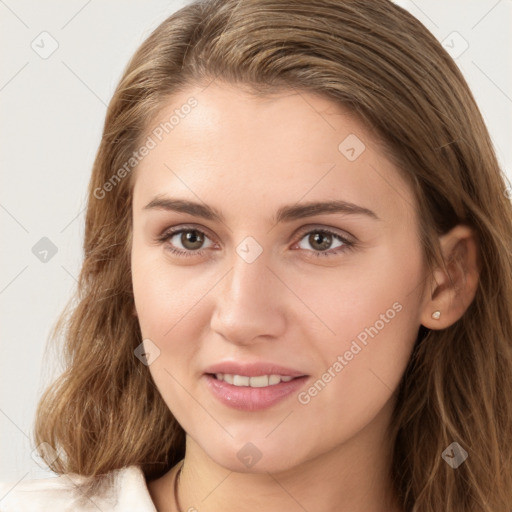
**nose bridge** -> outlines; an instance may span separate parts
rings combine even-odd
[[[272,272],[267,268],[268,262],[263,253],[252,261],[236,254],[234,258],[232,267],[218,289],[215,310],[212,319],[212,329],[221,334],[226,338],[240,343],[249,341],[260,335],[272,335],[277,336],[284,324],[279,299],[280,294],[276,293],[276,279]]]
[[[269,287],[273,285],[272,274],[267,267],[267,258],[262,254],[253,261],[250,262],[237,255],[233,260],[233,266],[227,277],[226,282],[223,288],[223,302],[231,308],[241,307],[248,312],[252,310],[260,310],[268,301],[268,297]]]

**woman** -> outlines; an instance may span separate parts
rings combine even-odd
[[[368,511],[509,511],[512,507],[512,266],[510,256],[512,216],[504,180],[480,112],[458,68],[434,37],[412,15],[389,1],[215,0],[190,4],[165,20],[141,46],[128,66],[110,104],[90,184],[82,271],[76,308],[62,321],[68,370],[44,393],[38,408],[35,439],[42,456],[59,478],[19,483],[0,503],[1,510],[45,509],[175,511],[207,510]]]

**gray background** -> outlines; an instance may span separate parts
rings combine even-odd
[[[1,165],[0,211],[2,246],[0,272],[0,299],[2,334],[0,405],[0,480],[17,480],[44,477],[53,474],[32,458],[31,432],[37,400],[49,379],[59,370],[58,358],[50,354],[42,363],[47,337],[60,312],[73,292],[80,266],[86,189],[94,157],[99,143],[107,104],[129,58],[140,44],[159,23],[188,2],[153,0],[90,0],[54,1],[0,0],[2,60],[0,66]],[[421,20],[440,41],[445,41],[469,83],[489,128],[501,164],[511,180],[512,70],[512,0],[414,0],[396,1]]]

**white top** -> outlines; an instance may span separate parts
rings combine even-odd
[[[139,466],[132,465],[108,473],[101,484],[87,490],[87,484],[91,482],[91,478],[71,473],[57,476],[39,479],[4,482],[0,482],[0,512],[29,512],[54,511],[105,512],[157,512],[148,490],[143,472]]]

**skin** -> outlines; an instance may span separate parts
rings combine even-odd
[[[133,209],[132,271],[135,307],[144,339],[149,339],[161,352],[148,368],[165,402],[187,433],[186,454],[178,488],[180,510],[220,511],[312,511],[319,512],[400,511],[389,477],[393,443],[387,431],[396,398],[395,391],[405,369],[421,324],[432,329],[444,329],[461,317],[474,296],[478,280],[476,239],[469,227],[458,226],[440,240],[444,256],[457,255],[456,263],[429,276],[420,246],[414,196],[398,172],[379,151],[366,127],[327,98],[293,91],[256,100],[240,88],[216,81],[205,89],[195,86],[169,99],[152,126],[168,119],[173,111],[194,95],[199,104],[141,161],[134,176]],[[207,366],[224,360],[276,362],[311,376],[300,391],[307,391],[366,328],[373,325],[397,302],[402,308],[307,404],[300,403],[296,393],[268,409],[256,412],[237,411],[217,401],[205,385],[203,373]],[[372,210],[379,217],[326,213],[277,224],[271,218],[282,205],[341,199]],[[224,215],[225,221],[209,220],[186,213],[144,207],[158,195],[191,200],[214,207]],[[172,482],[176,467],[147,486],[158,511],[175,511]],[[309,235],[327,228],[356,243],[353,249],[334,254],[344,243],[332,236],[322,254]],[[179,234],[161,242],[158,237],[169,228],[182,226],[205,232],[204,244],[188,242]],[[262,247],[262,253],[250,264],[236,253],[237,246],[249,235]],[[365,150],[351,162],[337,147],[351,133],[365,144]],[[261,452],[261,459],[249,469],[236,457],[239,450],[250,441]],[[182,251],[204,250],[191,257],[172,255],[168,249],[173,246]],[[431,316],[436,309],[443,313],[438,321]]]

